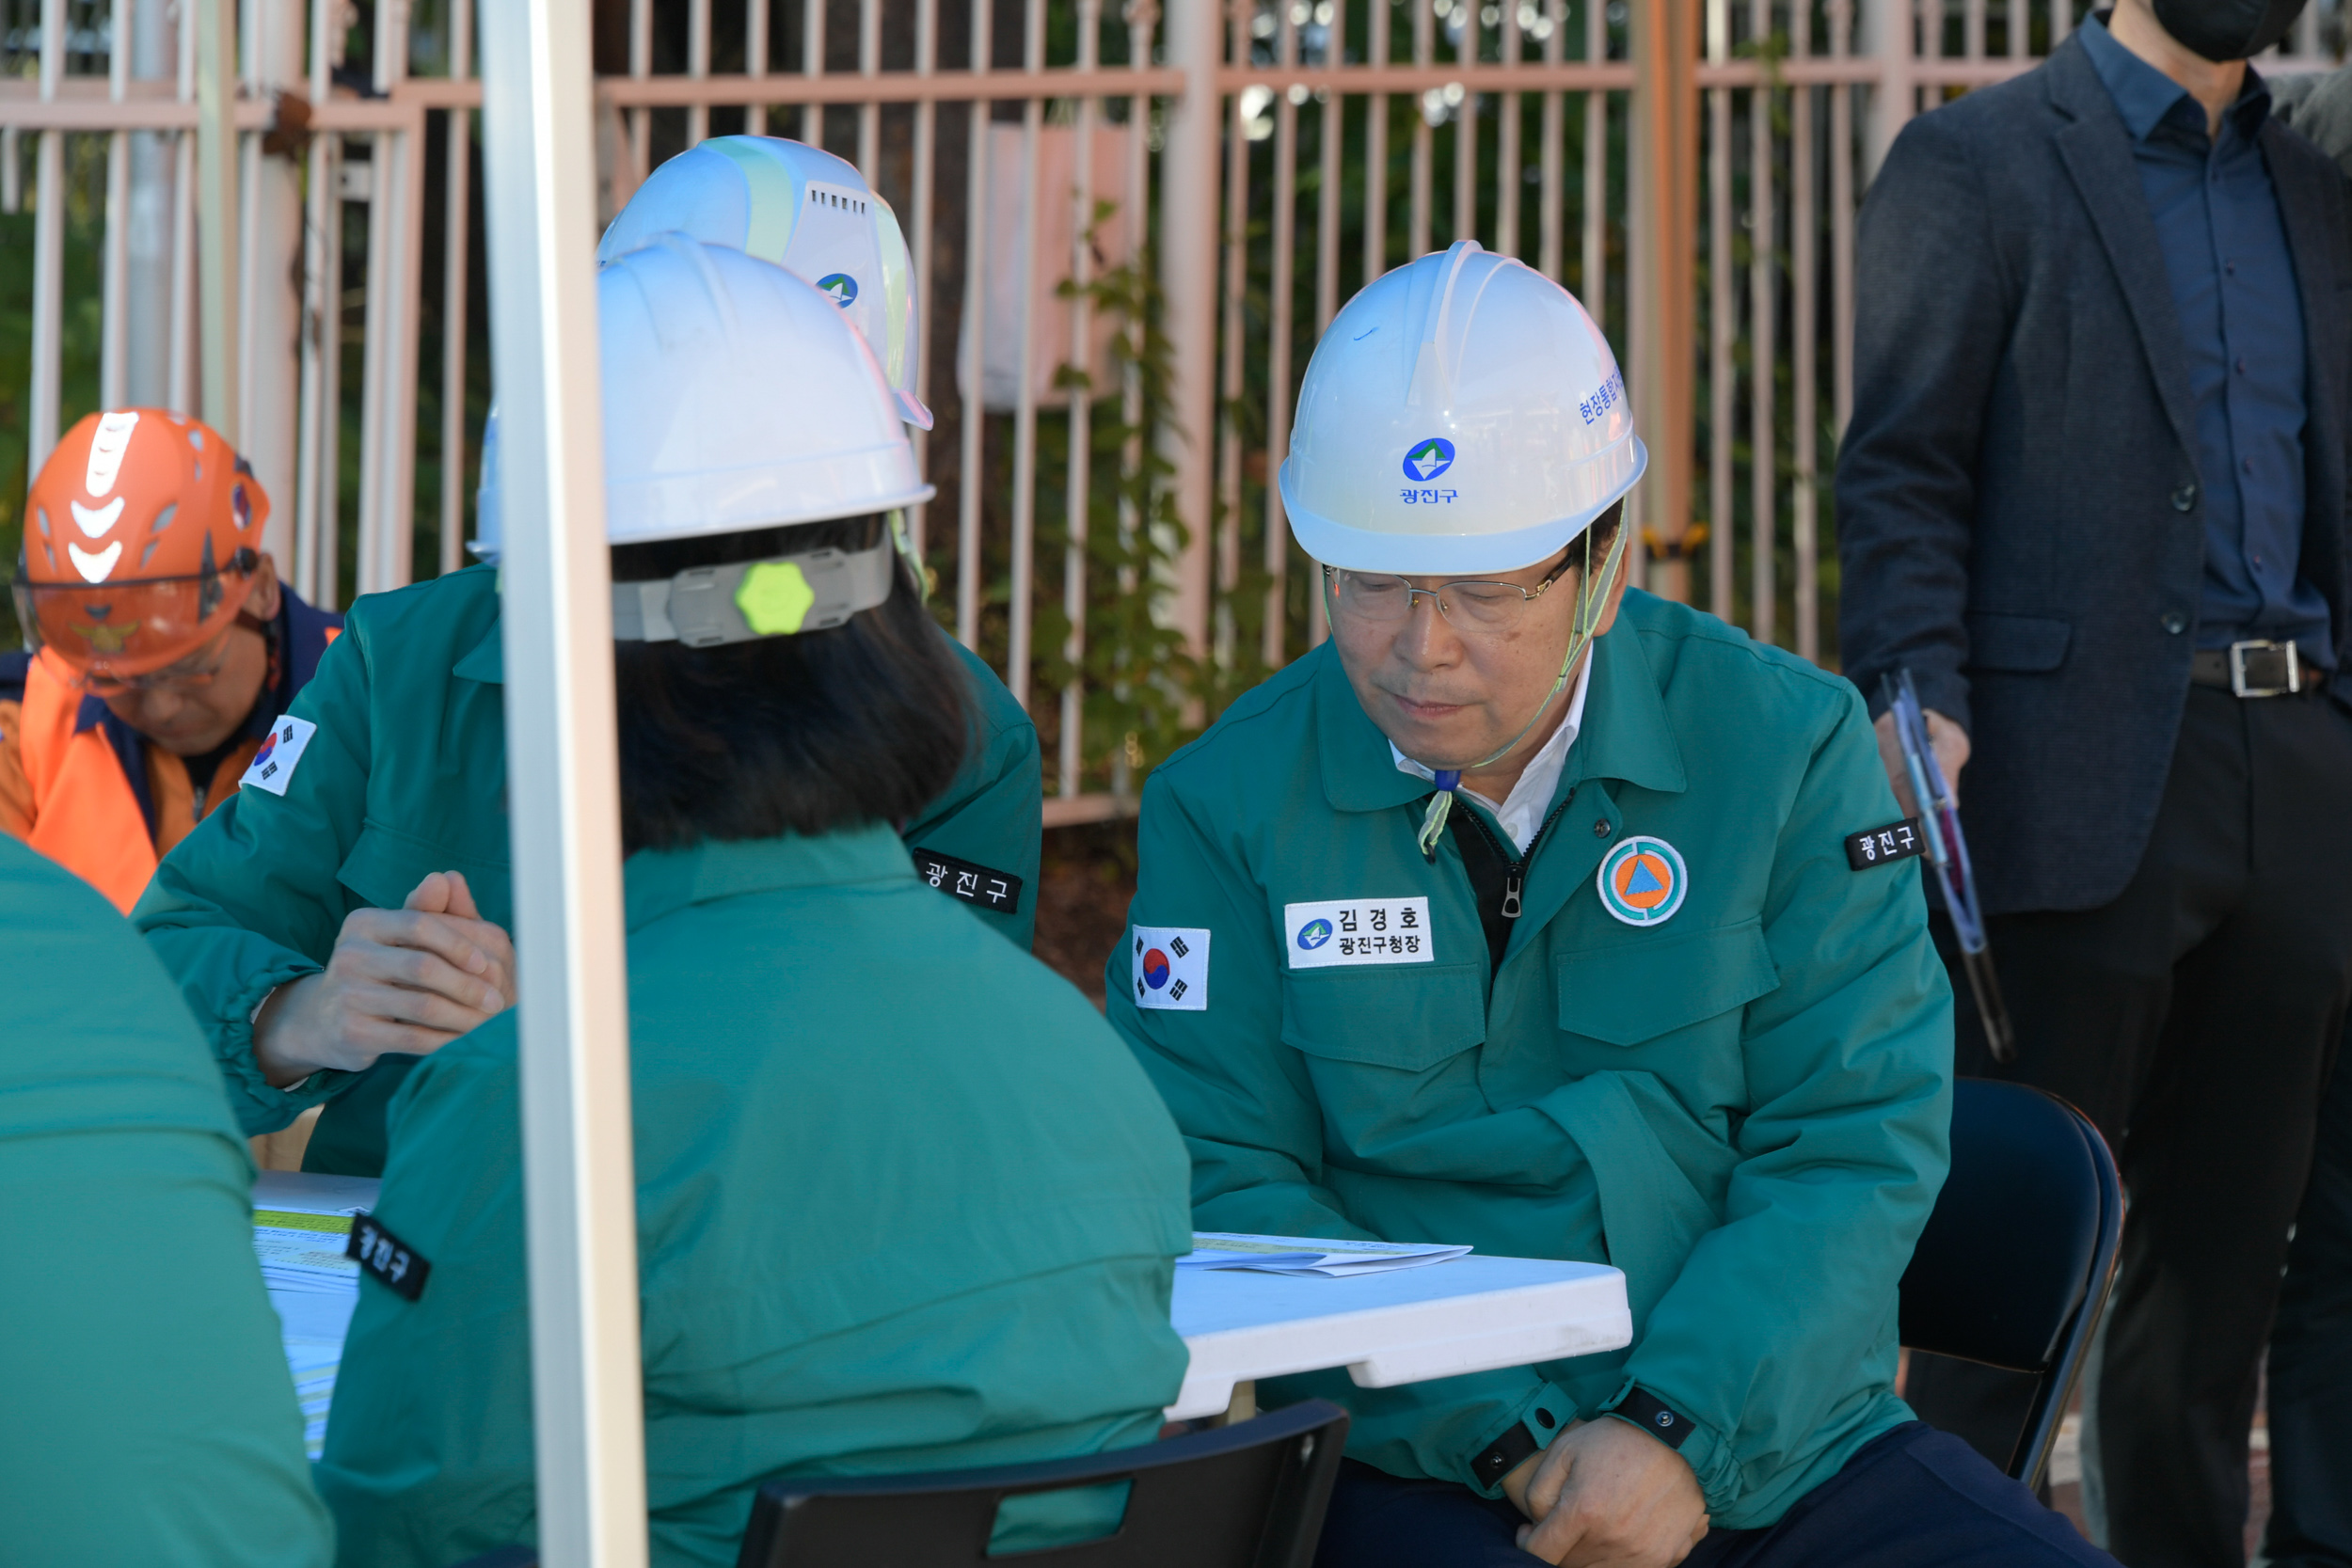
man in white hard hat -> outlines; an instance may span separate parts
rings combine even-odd
[[[415,1062],[513,1003],[495,503],[484,507],[483,565],[362,603],[307,704],[281,720],[274,752],[246,775],[246,787],[303,804],[274,816],[265,849],[246,814],[222,807],[220,826],[185,840],[134,914],[183,987],[225,1069],[232,1102],[249,1134],[279,1130],[311,1105],[326,1105],[305,1155],[306,1169],[373,1177],[383,1169],[386,1105]],[[712,487],[727,488],[777,522],[875,514],[898,536],[901,511],[930,499],[899,421],[929,417],[899,386],[879,419],[854,395],[878,371],[869,343],[854,333],[784,366],[731,360],[733,379],[650,396],[668,365],[606,364],[608,382],[643,381],[625,419],[635,439],[669,446],[673,490],[676,451],[699,453]],[[927,879],[1025,947],[1029,940],[1041,823],[1035,729],[987,668],[960,646],[948,647],[967,684],[975,733],[953,784],[901,829]],[[792,252],[801,266],[881,267],[898,233],[872,198],[861,231],[755,207],[747,237],[766,245],[773,230],[831,245]],[[846,202],[836,161],[813,153],[835,181],[761,179],[755,190]],[[485,496],[495,501],[496,439],[485,441]],[[644,244],[677,238],[669,228],[648,226]]]
[[[1108,965],[1109,1014],[1166,1096],[1193,1153],[1196,1227],[1288,1235],[1470,1243],[1483,1252],[1609,1262],[1626,1273],[1634,1337],[1625,1351],[1375,1391],[1330,1373],[1278,1381],[1261,1398],[1331,1397],[1355,1415],[1319,1561],[1327,1568],[1506,1565],[2096,1563],[2106,1560],[1958,1440],[1917,1424],[1895,1394],[1897,1288],[1947,1169],[1950,993],[1928,938],[1915,857],[1853,688],[1695,611],[1625,588],[1626,505],[1645,464],[1609,344],[1571,295],[1525,267],[1464,243],[1379,278],[1341,312],[1309,366],[1281,487],[1295,538],[1322,565],[1332,639],[1243,698],[1147,783],[1131,929]]]

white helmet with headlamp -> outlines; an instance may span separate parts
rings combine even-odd
[[[1630,528],[1619,525],[1597,571],[1588,529],[1631,493],[1647,465],[1608,340],[1572,294],[1521,263],[1462,241],[1376,278],[1343,308],[1317,345],[1301,388],[1290,453],[1279,470],[1280,496],[1299,546],[1331,573],[1458,578],[1518,570],[1554,557],[1582,535],[1586,549],[1565,654],[1552,689],[1518,736],[1473,768],[1499,761],[1531,733],[1566,684],[1617,581]],[[1439,785],[1420,835],[1424,854],[1433,854],[1464,768],[1433,768]]]

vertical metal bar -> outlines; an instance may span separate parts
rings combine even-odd
[[[1363,285],[1367,285],[1385,273],[1388,221],[1388,136],[1391,96],[1375,92],[1366,98],[1365,127],[1363,254]],[[1391,7],[1386,0],[1368,0],[1369,40],[1365,62],[1375,68],[1389,65],[1391,57]],[[1321,594],[1310,595],[1320,603]]]
[[[1732,233],[1734,226],[1731,91],[1718,87],[1708,90],[1709,282],[1709,466],[1708,498],[1710,584],[1709,609],[1720,620],[1733,620],[1736,533],[1732,493],[1734,454],[1733,429],[1737,391],[1735,354],[1739,326],[1735,304]],[[1708,58],[1714,65],[1726,63],[1730,51],[1729,0],[1707,0]]]
[[[1453,240],[1477,240],[1477,164],[1479,93],[1466,90],[1454,115],[1454,149]],[[1477,5],[1465,3],[1463,12],[1468,17],[1460,42],[1455,46],[1456,66],[1478,66],[1483,38]]]
[[[386,378],[378,393],[378,420],[369,425],[369,445],[380,448],[372,502],[378,555],[373,562],[374,578],[382,589],[405,585],[413,577],[415,440],[419,309],[421,297],[423,172],[422,108],[415,110],[410,128],[378,136],[376,184],[371,235],[380,224],[384,231],[383,345],[370,344],[371,355],[380,354],[380,373]],[[363,510],[363,528],[371,515]]]
[[[1341,230],[1341,189],[1344,131],[1344,97],[1335,89],[1327,93],[1322,104],[1319,125],[1320,145],[1316,265],[1316,332],[1318,339],[1330,324],[1339,306],[1338,286]],[[1344,61],[1346,7],[1335,3],[1325,46],[1324,62],[1329,68]]]
[[[1760,642],[1777,640],[1776,545],[1777,456],[1775,393],[1776,344],[1776,203],[1774,195],[1773,143],[1769,79],[1761,74],[1749,98],[1750,209],[1751,523],[1751,632]],[[1759,50],[1772,31],[1772,0],[1750,0],[1750,35]]]
[[[198,130],[197,135],[198,202],[204,220],[199,225],[202,401],[203,416],[232,446],[239,441],[238,231],[230,215],[238,213],[235,116],[236,0],[196,0]]]
[[[616,177],[614,199],[622,204],[651,173],[650,138],[652,110],[641,107],[631,112],[628,119],[630,165],[624,180]],[[651,75],[652,32],[652,0],[629,0],[629,76],[642,81]]]
[[[880,127],[880,103],[870,99],[859,104],[857,164],[869,187],[879,189]],[[861,76],[870,81],[879,75],[881,46],[881,11],[879,0],[860,0],[859,56]]]
[[[1023,105],[1018,297],[1019,344],[1015,410],[1011,562],[1007,685],[1017,703],[1026,706],[1029,694],[1034,618],[1036,470],[1036,296],[1038,290],[1039,155],[1043,102],[1033,87]],[[1024,0],[1024,72],[1033,79],[1043,67],[1043,0]]]
[[[1090,463],[1090,404],[1098,389],[1088,380],[1070,389],[1063,607],[1069,628],[1062,654],[1073,673],[1060,692],[1057,795],[1065,799],[1078,795],[1084,750],[1084,657],[1086,645],[1087,562],[1091,483]],[[1073,288],[1069,320],[1073,360],[1083,377],[1092,373],[1092,298],[1093,149],[1096,100],[1081,95],[1075,105],[1075,148],[1071,198],[1072,242],[1069,277]],[[1077,70],[1090,76],[1098,70],[1101,0],[1079,0]]]
[[[961,326],[960,361],[968,378],[961,388],[957,582],[957,637],[968,648],[977,650],[980,578],[980,509],[983,473],[985,425],[987,276],[991,240],[989,187],[993,154],[990,103],[976,98],[970,105],[965,251],[965,299]],[[976,77],[988,73],[993,54],[990,0],[972,0],[970,68]],[[824,0],[803,0],[811,6],[821,6]]]
[[[32,369],[26,429],[28,478],[37,474],[59,437],[62,341],[62,256],[66,197],[63,168],[64,132],[41,131],[37,148],[36,199],[31,338]],[[40,92],[42,103],[55,101],[63,73],[66,35],[64,0],[40,0]]]
[[[484,12],[484,129],[495,356],[501,378],[504,540],[502,619],[508,768],[516,798],[535,803],[511,819],[520,1025],[521,1101],[532,1356],[538,1548],[547,1561],[573,1568],[644,1568],[647,1553],[623,894],[593,259],[584,242],[596,218],[589,10],[564,0],[505,0]]]
[[[128,394],[129,321],[130,135],[118,129],[109,135],[104,207],[100,402],[104,408],[119,408],[132,401]],[[135,17],[128,0],[112,0],[109,17],[109,102],[120,104],[126,96],[135,40]]]
[[[1564,96],[1556,90],[1542,94],[1539,154],[1538,270],[1556,281],[1565,283],[1563,238],[1564,159]],[[1566,21],[1563,0],[1545,0],[1549,29],[1542,40],[1542,57],[1548,67],[1562,62]]]
[[[696,81],[708,79],[710,68],[710,0],[688,0],[688,76]],[[698,145],[708,136],[708,106],[699,102],[688,106],[687,142],[690,148]]]
[[[1867,0],[1871,51],[1876,57],[1881,74],[1872,101],[1869,132],[1868,168],[1875,171],[1898,134],[1915,112],[1916,94],[1914,71],[1914,0]],[[2054,0],[2054,5],[2062,8],[2068,0]]]
[[[471,111],[460,106],[447,112],[442,322],[441,467],[438,565],[443,574],[464,565],[463,542],[465,514],[468,289],[469,281]],[[473,0],[451,0],[451,76],[460,82],[469,75]]]
[[[194,412],[199,409],[196,305],[197,242],[196,213],[196,135],[184,131],[176,137],[170,300],[169,405],[176,410]],[[193,26],[183,28],[183,36],[193,42]]]
[[[1335,89],[1327,93],[1321,107],[1316,266],[1316,339],[1326,333],[1339,308],[1338,284],[1341,232],[1341,187],[1344,134],[1344,96]],[[1345,61],[1346,6],[1334,3],[1331,22],[1327,32],[1324,57],[1327,66]],[[1306,596],[1308,610],[1307,642],[1310,648],[1319,645],[1327,636],[1327,610],[1311,576]],[[1285,434],[1280,449],[1286,453],[1289,400],[1284,396]],[[1275,491],[1274,474],[1269,471],[1269,491]]]
[[[14,214],[21,211],[22,196],[21,152],[19,143],[20,133],[14,125],[0,127],[0,213]]]
[[[1277,474],[1286,453],[1291,410],[1291,375],[1296,194],[1297,95],[1286,84],[1277,100],[1273,171],[1269,342],[1267,363],[1265,481],[1263,486],[1262,558],[1267,578],[1260,654],[1268,668],[1279,667],[1286,659],[1286,587],[1289,544]],[[1285,68],[1297,64],[1297,8],[1284,3],[1278,22],[1278,57]]]
[[[1841,85],[1831,89],[1830,194],[1833,340],[1834,425],[1840,443],[1852,413],[1853,372],[1855,209],[1852,108],[1856,88]],[[1852,0],[1827,0],[1825,10],[1830,28],[1831,56],[1841,61],[1851,55],[1853,17]]]
[[[1814,120],[1814,87],[1795,86],[1790,111],[1790,236],[1793,429],[1792,542],[1794,557],[1795,648],[1802,658],[1820,661],[1817,516],[1818,342]],[[1810,0],[1795,0],[1791,7],[1792,57],[1804,60],[1813,54]]]
[[[2013,60],[2026,58],[2030,18],[2030,0],[2002,0],[2003,8],[2006,55]]]
[[[827,0],[803,0],[803,74],[813,81],[823,74],[826,56],[826,40],[825,31]],[[812,103],[803,107],[801,140],[812,146],[822,148],[824,110],[822,104]],[[976,50],[980,32],[976,27]]]
[[[1583,94],[1584,129],[1580,297],[1594,320],[1605,327],[1608,281],[1606,245],[1609,139],[1608,93],[1596,87]],[[1594,65],[1605,62],[1610,55],[1604,0],[1586,0],[1585,59]]]
[[[1964,0],[1963,18],[1963,56],[1973,64],[1984,60],[1987,30],[1987,0]]]
[[[338,598],[331,563],[322,572],[322,560],[331,562],[330,537],[336,526],[334,433],[337,421],[334,367],[340,356],[340,290],[336,236],[342,214],[337,136],[327,134],[314,137],[308,154],[298,426],[294,578],[296,593],[314,603],[333,607]],[[314,60],[324,55],[323,27],[314,21]],[[313,19],[321,17],[332,0],[314,0]]]
[[[1143,472],[1144,451],[1142,381],[1139,365],[1146,325],[1138,316],[1125,323],[1131,351],[1122,378],[1122,422],[1128,433],[1121,453],[1121,483],[1119,504],[1119,537],[1122,557],[1130,560],[1141,515],[1130,486]],[[1139,93],[1129,96],[1126,140],[1126,206],[1121,217],[1126,227],[1129,265],[1142,265],[1148,223],[1147,184],[1149,166],[1148,129],[1151,100]],[[1130,70],[1140,71],[1150,68],[1152,33],[1158,10],[1154,0],[1126,0]],[[1114,740],[1111,784],[1114,796],[1124,800],[1130,794],[1131,764],[1123,736]],[[1121,596],[1135,595],[1140,584],[1132,566],[1122,564],[1117,578]],[[1122,681],[1114,684],[1115,692],[1124,698],[1130,688]]]
[[[1172,418],[1161,433],[1164,453],[1173,468],[1177,515],[1191,533],[1173,575],[1169,614],[1196,657],[1208,652],[1209,610],[1210,433],[1213,429],[1216,342],[1216,228],[1202,218],[1216,212],[1218,176],[1216,160],[1221,98],[1216,79],[1221,55],[1215,7],[1193,0],[1169,8],[1164,35],[1166,60],[1184,76],[1184,87],[1168,107],[1162,162],[1160,267],[1167,329],[1172,343]]]
[[[1635,375],[1628,379],[1640,425],[1653,434],[1641,509],[1670,557],[1645,572],[1645,586],[1667,598],[1687,599],[1690,585],[1679,549],[1689,519],[1692,430],[1690,367],[1693,356],[1697,111],[1695,77],[1699,50],[1696,0],[1641,0],[1633,8],[1636,76],[1634,160],[1629,184],[1643,196],[1631,277],[1641,285],[1634,294]]]
[[[769,73],[770,40],[769,0],[746,0],[745,37],[745,73],[753,81],[763,80]],[[745,109],[745,135],[766,135],[768,108],[764,103],[753,103]],[[926,5],[935,4],[935,0],[923,0]]]
[[[933,309],[933,261],[935,195],[936,103],[927,97],[914,105],[913,200],[914,288],[916,305],[916,340],[911,351],[914,355],[916,393],[929,404]],[[915,73],[925,79],[936,73],[938,0],[916,0]],[[907,510],[911,541],[917,560],[927,559],[928,504]],[[927,470],[930,432],[911,431],[918,465]]]
[[[1407,261],[1430,249],[1431,166],[1433,150],[1433,131],[1428,115],[1428,102],[1425,94],[1416,100],[1410,173],[1410,202],[1408,214]],[[1410,7],[1413,18],[1413,64],[1425,71],[1434,61],[1434,17],[1429,0],[1411,0]]]
[[[1499,95],[1498,165],[1496,178],[1497,213],[1494,248],[1502,254],[1517,257],[1523,253],[1519,236],[1520,155],[1522,96],[1508,92]],[[1520,63],[1522,40],[1517,11],[1518,0],[1501,0],[1501,48],[1503,63],[1514,67]]]
[[[1243,102],[1237,93],[1225,146],[1224,212],[1221,227],[1223,269],[1217,361],[1220,376],[1217,419],[1216,599],[1213,648],[1217,667],[1230,669],[1234,657],[1233,596],[1238,587],[1243,452],[1238,419],[1245,384],[1244,297],[1246,281],[1246,242],[1251,165]],[[1247,58],[1248,6],[1229,0],[1226,10],[1231,47],[1235,59]]]

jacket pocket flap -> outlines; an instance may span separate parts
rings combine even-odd
[[[338,871],[338,881],[373,908],[397,910],[425,876],[437,871],[462,871],[484,918],[501,927],[511,927],[511,895],[507,866],[457,853],[369,820]]]
[[[1445,965],[1401,965],[1306,971],[1283,975],[1283,1040],[1310,1056],[1418,1072],[1483,1042],[1486,1035],[1482,963]]]
[[[1556,963],[1559,1025],[1564,1031],[1622,1047],[1636,1044],[1727,1012],[1776,989],[1780,981],[1757,919],[1738,926],[1661,938],[1642,932],[1631,940],[1564,955]]]
[[[2071,623],[2060,618],[1980,612],[1970,613],[1964,617],[1970,640],[1969,668],[2011,672],[2037,672],[2056,669],[2062,663],[2071,641]]]

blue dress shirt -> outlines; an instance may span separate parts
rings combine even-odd
[[[2094,16],[2082,26],[2083,43],[2125,124],[2167,269],[2187,354],[2207,539],[2197,644],[2207,649],[2255,637],[2296,641],[2307,662],[2333,668],[2328,603],[2297,569],[2305,515],[2306,345],[2296,277],[2271,178],[2257,140],[2271,105],[2270,91],[2249,66],[2239,99],[2222,116],[2217,137],[2207,136],[2205,111],[2186,90],[2124,48]]]

